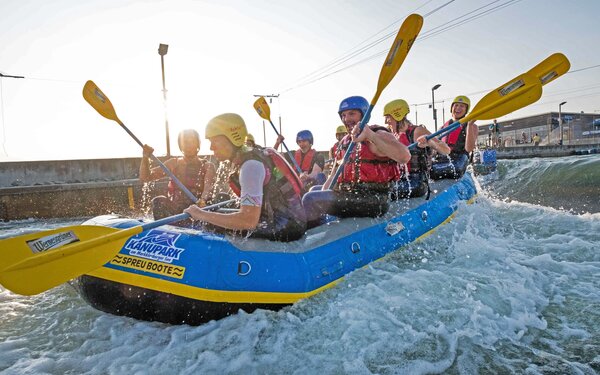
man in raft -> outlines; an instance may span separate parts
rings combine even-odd
[[[183,210],[193,218],[225,229],[241,231],[250,231],[250,236],[279,241],[292,241],[302,237],[306,228],[306,216],[301,204],[302,184],[292,168],[274,149],[257,146],[253,148],[243,147],[247,131],[244,120],[239,115],[232,113],[225,113],[211,119],[206,126],[205,137],[210,140],[213,153],[219,161],[229,160],[234,165],[234,170],[229,179],[230,188],[240,197],[240,211],[233,213],[223,213],[203,211],[195,204]]]
[[[375,217],[386,213],[389,208],[389,192],[394,182],[398,180],[400,174],[398,163],[405,163],[409,161],[411,156],[406,146],[401,144],[386,128],[376,125],[366,125],[361,133],[358,125],[369,107],[367,100],[359,96],[353,96],[343,100],[340,104],[338,113],[349,134],[342,139],[340,146],[341,154],[345,153],[352,141],[357,142],[338,180],[334,190],[328,190],[332,183],[337,168],[333,168],[331,174],[321,190],[312,190],[303,197],[303,204],[307,214],[307,218],[312,225],[318,222],[322,214],[330,214],[341,217]]]
[[[423,125],[415,126],[408,120],[407,116],[410,111],[408,103],[402,99],[397,99],[385,104],[383,113],[385,118],[385,122],[391,130],[395,137],[403,144],[407,146],[415,142],[419,142],[416,148],[410,149],[411,157],[410,161],[406,164],[400,166],[401,170],[401,179],[397,181],[395,191],[392,191],[392,198],[420,197],[429,192],[429,174],[431,166],[431,149],[435,150],[439,153],[446,155],[450,153],[450,148],[443,142],[435,138],[427,140],[426,136],[431,134]]]
[[[325,162],[324,156],[316,151],[313,147],[314,139],[312,132],[308,130],[303,130],[297,133],[296,140],[299,149],[294,152],[294,159],[301,170],[300,179],[303,183],[306,190],[315,185],[321,185],[325,182],[326,178],[325,174],[323,173]],[[283,135],[279,135],[273,148],[277,149],[284,139]]]
[[[178,136],[178,145],[184,156],[169,159],[164,164],[192,194],[200,199],[199,205],[205,206],[212,199],[211,195],[215,181],[215,166],[207,160],[198,156],[200,148],[200,140],[199,135],[194,129],[187,129],[180,132]],[[190,204],[190,200],[171,179],[168,184],[167,195],[153,198],[152,203],[153,216],[155,220],[179,213]],[[159,166],[151,169],[149,159],[154,150],[149,145],[144,145],[142,158],[139,170],[139,179],[145,183],[157,180],[167,175]]]
[[[475,148],[478,135],[478,128],[474,121],[470,121],[466,124],[463,124],[458,128],[441,138],[451,149],[449,156],[442,155],[438,155],[433,162],[431,172],[432,179],[452,178],[457,179],[463,175],[469,162],[469,155]],[[451,112],[452,118],[444,124],[443,129],[466,116],[470,108],[470,99],[462,95],[456,97],[451,104]]]

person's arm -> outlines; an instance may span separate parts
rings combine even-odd
[[[424,147],[428,146],[439,153],[447,155],[451,152],[450,147],[444,142],[434,137],[426,141],[426,136],[432,134],[423,126],[421,125],[415,129],[414,137],[418,143],[418,147]]]
[[[202,210],[198,205],[191,205],[183,211],[193,216],[192,217],[196,220],[209,223],[224,228],[234,230],[251,230],[257,227],[262,207],[248,206],[243,205],[238,212],[232,213],[220,213]]]
[[[360,134],[356,135],[359,131],[359,127],[354,127],[353,132],[354,142],[369,142],[372,152],[379,157],[387,157],[401,164],[407,163],[411,157],[410,152],[406,146],[398,141],[394,135],[386,131],[381,131],[375,132],[371,130],[369,126],[365,126],[363,130]]]
[[[154,150],[151,146],[145,145],[143,147],[143,154],[140,165],[139,172],[139,179],[144,183],[156,180],[166,176],[166,174],[160,167],[156,167],[150,170],[150,163],[149,159],[151,156]],[[172,165],[175,159],[168,159],[164,164],[171,170],[173,170]]]
[[[216,178],[216,169],[213,163],[206,161],[206,172],[204,178],[204,188],[199,199],[205,202],[211,198],[211,194],[213,190]]]
[[[241,187],[240,206],[240,211],[233,213],[222,213],[205,211],[196,205],[191,205],[183,211],[190,214],[194,219],[209,223],[224,228],[234,230],[251,230],[257,227],[260,217],[263,195],[263,184],[266,174],[264,166],[261,162],[255,160],[251,160],[244,163],[240,171],[240,183]]]
[[[283,142],[285,138],[282,134],[278,135],[276,142],[273,147],[273,148],[277,150]]]
[[[467,125],[465,146],[465,150],[470,153],[471,152],[475,149],[476,142],[478,135],[478,128],[474,121],[470,121]]]

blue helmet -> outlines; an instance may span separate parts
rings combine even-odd
[[[362,113],[363,117],[367,111],[369,107],[369,103],[364,97],[358,96],[352,96],[345,99],[340,103],[338,113],[341,119],[341,113],[344,111],[353,109],[358,110]]]
[[[303,130],[299,132],[298,131],[296,138],[296,142],[298,142],[302,140],[307,140],[312,145],[314,140],[313,138],[313,134],[308,130]]]

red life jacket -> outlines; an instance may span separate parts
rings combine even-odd
[[[466,139],[466,126],[459,126],[459,127],[443,137],[442,136],[442,140],[450,147],[452,154],[468,154],[465,149]],[[455,121],[451,119],[445,123],[442,129],[446,127],[455,122]]]
[[[396,161],[388,158],[375,155],[370,149],[367,142],[359,142],[354,148],[347,162],[344,166],[344,169],[338,180],[338,183],[349,183],[353,184],[360,183],[367,183],[386,184],[392,181],[397,181],[400,177],[400,171]],[[341,149],[346,150],[351,140],[351,136],[347,135],[342,140]],[[373,131],[388,131],[386,128],[373,125],[369,125]]]
[[[309,174],[312,170],[314,163],[314,158],[316,151],[311,148],[305,155],[300,149],[296,151],[294,156],[297,163],[300,167],[301,171]]]
[[[345,152],[349,143],[345,144],[346,147],[343,147],[343,143],[344,139],[343,137],[341,140],[335,143],[331,149],[331,153],[332,157],[336,160],[342,160]]]
[[[180,158],[176,158],[176,165],[172,172],[194,196],[199,197],[202,193],[204,189],[204,182],[208,164],[207,160],[198,157],[190,161]],[[175,182],[171,179],[168,184],[167,196],[173,201],[185,200],[189,199],[180,189]]]
[[[260,162],[264,165],[266,173],[263,185],[263,199],[259,221],[269,223],[282,220],[293,220],[298,223],[305,226],[306,222],[306,215],[301,203],[303,192],[303,185],[294,170],[284,158],[275,150],[275,149],[256,146],[252,150],[244,152],[239,157],[234,163],[236,167],[234,172],[230,175],[229,182],[229,186],[238,197],[241,193],[241,187],[239,181],[239,174],[240,168],[247,160],[256,160]]]

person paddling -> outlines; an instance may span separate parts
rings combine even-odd
[[[389,191],[394,181],[398,180],[400,173],[397,163],[407,163],[410,159],[410,153],[407,147],[399,142],[386,128],[376,125],[365,126],[361,133],[358,125],[370,105],[365,98],[358,96],[353,96],[343,100],[340,104],[338,113],[349,134],[342,139],[340,147],[345,153],[352,141],[357,143],[338,180],[334,190],[327,190],[332,185],[336,167],[332,172],[321,190],[312,190],[303,196],[303,204],[307,213],[307,218],[314,225],[320,218],[322,214],[330,214],[342,217],[375,217],[386,213],[389,208]]]
[[[294,152],[294,157],[296,164],[300,166],[301,172],[299,176],[306,190],[315,185],[322,185],[327,178],[323,172],[325,164],[325,157],[312,148],[314,141],[313,133],[308,130],[303,130],[297,133],[296,140],[299,149]],[[284,140],[283,135],[279,135],[273,148],[277,149]]]
[[[470,121],[466,124],[463,124],[455,130],[444,136],[442,140],[450,147],[451,151],[448,156],[443,155],[439,155],[434,159],[431,172],[431,177],[435,179],[448,178],[460,178],[464,173],[469,162],[469,155],[475,148],[478,135],[478,128],[474,121]],[[444,124],[443,129],[466,116],[470,108],[470,101],[468,97],[461,95],[455,98],[451,105],[451,112],[452,118]]]
[[[178,136],[178,145],[184,156],[169,159],[164,164],[184,185],[192,194],[200,199],[199,206],[206,206],[211,200],[211,194],[215,181],[216,170],[214,164],[205,159],[198,156],[200,148],[200,140],[199,135],[194,129],[187,129],[180,132]],[[152,198],[152,212],[155,220],[181,213],[183,209],[189,206],[190,200],[177,186],[172,179],[168,184],[167,194]],[[145,183],[157,180],[167,175],[161,167],[150,168],[149,159],[155,149],[144,144],[142,158],[139,170],[139,179]]]
[[[229,160],[235,168],[229,179],[230,187],[240,199],[240,211],[233,213],[223,213],[203,211],[195,204],[183,210],[195,219],[229,230],[250,231],[250,236],[279,241],[292,241],[302,237],[306,228],[306,218],[301,203],[302,184],[290,165],[273,148],[263,148],[256,145],[252,148],[244,147],[244,141],[247,134],[247,128],[241,116],[233,113],[225,113],[212,118],[206,126],[205,137],[211,141],[211,149],[219,161]]]
[[[418,141],[418,146],[410,150],[411,156],[409,163],[401,166],[402,175],[400,179],[396,184],[396,189],[392,193],[392,198],[420,197],[429,192],[429,174],[431,166],[431,149],[435,150],[439,153],[446,155],[450,153],[450,148],[443,142],[434,137],[428,141],[425,137],[431,133],[422,125],[417,126],[412,124],[406,117],[410,111],[408,103],[402,99],[397,99],[385,104],[383,113],[385,117],[385,122],[390,128],[395,137],[403,144],[407,146]]]

